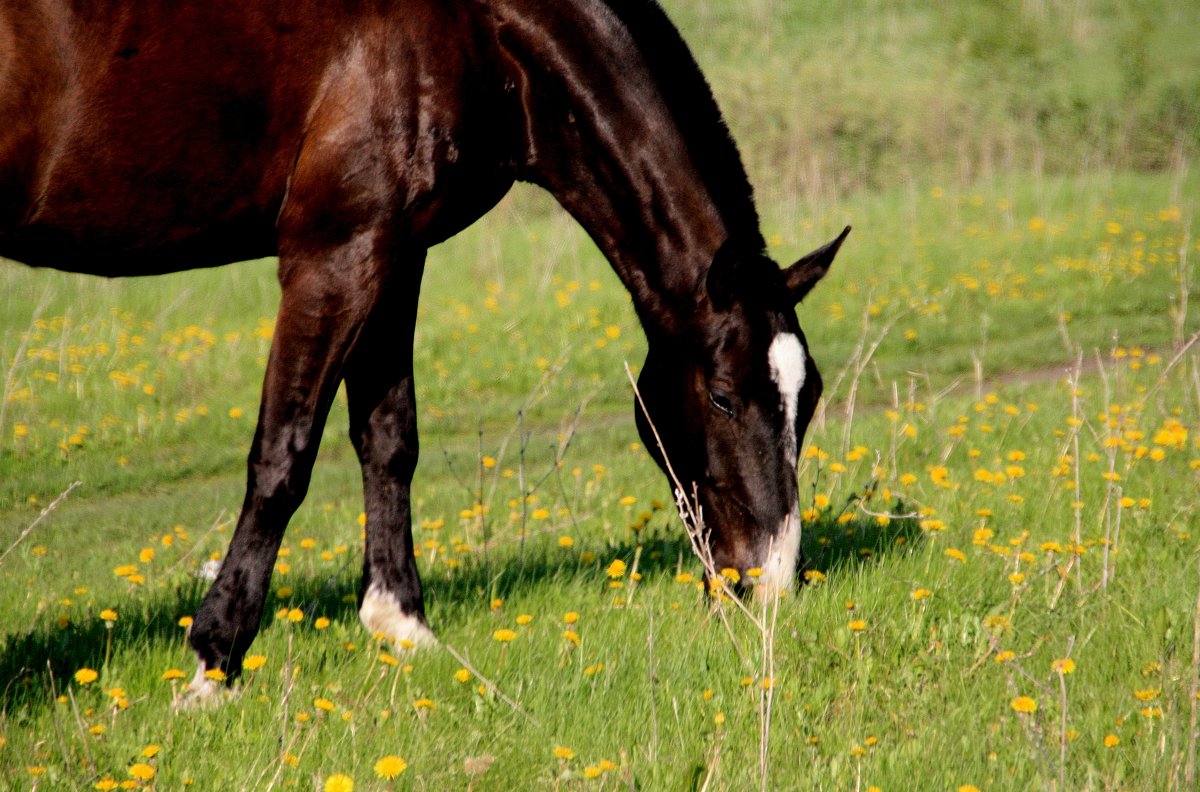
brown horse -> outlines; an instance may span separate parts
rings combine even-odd
[[[161,273],[278,254],[282,297],[248,468],[246,496],[225,562],[196,615],[190,640],[201,665],[193,693],[214,691],[203,671],[220,668],[233,680],[259,627],[273,562],[289,519],[305,495],[327,412],[340,381],[348,388],[351,437],[362,466],[368,520],[359,613],[366,627],[406,644],[431,641],[412,544],[409,490],[418,450],[411,344],[426,250],[476,221],[519,180],[543,186],[585,227],[629,291],[650,345],[639,388],[674,470],[703,506],[717,568],[761,569],[760,588],[790,587],[800,554],[796,454],[821,391],[821,381],[797,322],[794,306],[826,272],[845,234],[783,271],[767,258],[749,182],[707,84],[674,27],[649,0],[0,0],[0,255],[30,264],[107,276]],[[639,411],[639,428],[648,448],[659,448]]]

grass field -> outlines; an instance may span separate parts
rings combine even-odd
[[[1195,789],[1200,710],[1200,350],[1199,177],[1188,87],[1200,71],[1200,48],[1187,32],[1196,4],[1163,4],[1157,17],[1101,3],[963,3],[945,15],[933,7],[709,2],[670,6],[713,81],[756,182],[772,255],[787,262],[853,223],[855,230],[830,275],[798,310],[828,390],[800,464],[807,584],[769,612],[709,607],[665,482],[638,442],[623,363],[640,364],[645,344],[624,291],[582,232],[541,194],[520,189],[479,225],[432,252],[423,291],[416,357],[423,456],[413,491],[430,620],[444,647],[403,655],[361,630],[353,604],[361,558],[361,482],[338,399],[306,503],[294,519],[276,570],[268,615],[238,696],[213,711],[174,712],[170,704],[193,669],[185,628],[205,589],[197,570],[223,553],[236,513],[278,293],[271,261],[144,280],[104,281],[0,263],[0,684],[0,789],[184,788],[410,789]],[[1030,111],[1060,101],[1089,122],[1074,135],[1061,114]],[[1132,81],[1138,89],[1137,129],[1118,123]],[[957,109],[961,125],[922,145]]]

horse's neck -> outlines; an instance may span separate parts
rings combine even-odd
[[[670,109],[665,94],[673,88],[659,83],[623,25],[594,0],[565,1],[551,19],[513,20],[507,41],[524,67],[522,92],[528,145],[526,178],[548,189],[590,234],[630,291],[643,321],[671,323],[692,313],[703,292],[704,277],[717,250],[734,233],[693,158],[697,155]],[[719,153],[736,157],[736,148]]]

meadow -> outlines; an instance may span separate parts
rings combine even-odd
[[[106,280],[0,265],[0,789],[465,789],[1194,790],[1200,714],[1200,237],[1200,177],[1191,166],[1200,140],[1200,9],[1195,4],[1009,3],[912,4],[668,2],[712,82],[757,188],[770,253],[782,264],[854,225],[832,272],[798,309],[827,388],[801,456],[806,584],[769,607],[708,600],[668,487],[637,438],[625,363],[636,373],[645,345],[627,296],[583,232],[541,193],[521,187],[471,230],[430,252],[418,323],[416,362],[422,457],[414,487],[415,534],[431,623],[443,646],[409,653],[364,632],[355,613],[363,523],[360,479],[339,394],[305,504],[293,520],[278,561],[266,618],[236,693],[216,709],[177,711],[171,705],[194,670],[186,629],[204,591],[203,565],[222,557],[236,515],[278,295],[272,260],[142,280]]]

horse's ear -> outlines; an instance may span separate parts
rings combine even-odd
[[[785,281],[794,303],[799,303],[828,271],[841,245],[851,230],[847,225],[837,238],[804,256],[785,270]]]
[[[706,276],[705,287],[711,304],[717,310],[726,310],[730,305],[736,292],[740,266],[740,260],[732,243],[728,241],[717,250]]]

